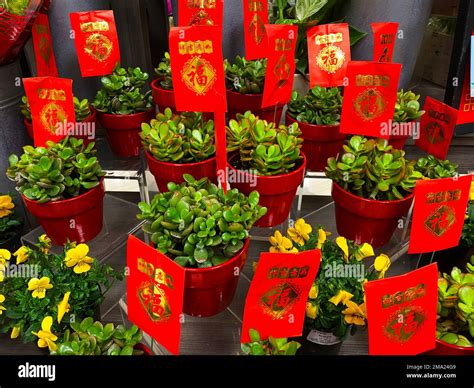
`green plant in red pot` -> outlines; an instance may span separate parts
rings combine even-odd
[[[152,81],[151,86],[152,91],[153,99],[155,103],[158,107],[161,113],[167,108],[169,108],[174,112],[176,111],[175,100],[174,94],[170,61],[170,56],[167,51],[163,59],[155,70],[156,75],[156,79]]]
[[[254,329],[249,329],[249,335],[252,342],[246,343],[241,345],[242,352],[246,355],[255,356],[271,356],[275,355],[282,356],[291,356],[296,355],[296,353],[301,346],[302,345],[295,341],[290,341],[286,338],[274,338],[270,336],[267,340],[261,340],[260,334]]]
[[[307,170],[314,171],[320,172],[325,170],[328,158],[337,156],[342,149],[346,135],[339,132],[340,118],[342,106],[342,96],[338,88],[324,88],[318,86],[308,91],[304,98],[298,91],[293,92],[286,116],[286,123],[287,125],[297,122],[302,133],[302,137],[304,140],[302,149],[307,158]]]
[[[150,124],[143,123],[140,135],[146,154],[149,167],[158,185],[160,192],[167,191],[167,186],[170,181],[178,184],[183,182],[183,175],[187,174],[192,175],[196,180],[206,177],[215,183],[217,179],[216,152],[214,130],[214,124],[212,120],[205,121],[201,113],[188,112],[173,114],[170,108],[166,108],[163,114],[158,114],[156,118],[152,120]]]

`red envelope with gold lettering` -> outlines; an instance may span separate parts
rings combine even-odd
[[[415,188],[415,197],[411,233],[408,253],[419,253],[432,252],[447,249],[458,245],[464,224],[464,220],[468,203],[472,176],[469,175],[461,177],[418,181]]]
[[[73,100],[72,87],[72,80],[52,77],[23,78],[24,87],[31,111],[34,134],[34,143],[36,147],[45,146],[47,141],[52,141],[57,142],[67,136],[66,132],[67,124],[76,122]]]
[[[390,63],[366,62],[353,61],[348,64],[347,72],[348,86],[345,87],[341,119],[340,132],[358,135],[387,138],[389,137],[389,131],[383,130],[390,124],[394,114],[399,81],[402,65]]]
[[[269,22],[268,7],[268,0],[243,0],[244,22],[245,55],[247,60],[252,60],[264,58],[267,50],[266,46],[267,42],[265,26]]]
[[[262,339],[266,339],[271,336],[275,338],[281,338],[301,336],[304,322],[306,304],[309,292],[316,276],[320,265],[320,250],[312,250],[294,254],[282,253],[262,253],[259,260],[246,300],[242,330],[241,343],[250,343],[249,330],[254,329],[258,331]]]
[[[436,157],[445,160],[447,156],[454,131],[457,123],[458,111],[447,105],[428,96],[424,105],[425,114],[420,118],[420,138],[415,140],[415,145],[419,148]]]
[[[376,62],[386,62],[384,63],[392,62],[394,48],[397,37],[399,23],[393,22],[386,22],[382,23],[371,23],[372,28],[374,36],[374,55],[373,60]]]
[[[366,301],[369,341],[369,355],[416,355],[434,349],[435,345],[438,293],[438,273],[437,264],[435,263],[404,275],[373,281],[365,283]]]
[[[179,354],[181,327],[181,319],[183,312],[183,307],[185,272],[183,268],[161,253],[133,236],[129,236],[127,247],[127,265],[129,272],[127,279],[127,295],[128,317],[133,323],[167,349],[171,354]]]
[[[170,32],[170,55],[176,106],[177,111],[226,112],[227,108],[221,36],[221,27],[215,26],[191,26],[172,28]]]
[[[108,75],[112,73],[117,63],[120,63],[120,49],[113,11],[107,10],[72,13],[70,15],[71,25],[75,35],[75,44],[82,76],[87,77]]]
[[[47,14],[39,13],[32,27],[32,35],[35,54],[37,71],[38,77],[47,76],[57,77],[58,73],[52,43],[49,20]]]
[[[474,98],[470,96],[470,68],[471,68],[469,58],[466,65],[466,69],[462,89],[460,100],[459,111],[457,125],[469,123],[474,123]]]
[[[201,25],[202,26],[223,26],[223,18],[224,0],[178,0],[178,18],[179,26]]]
[[[330,24],[314,26],[308,32],[308,49],[310,76],[310,84],[311,88],[318,86],[325,87],[344,86],[344,79],[346,76],[347,66],[351,59],[350,42],[349,27],[347,23],[338,23],[336,24]]]

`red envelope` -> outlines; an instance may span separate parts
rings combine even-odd
[[[127,294],[128,318],[137,326],[153,338],[173,354],[179,354],[181,327],[181,320],[183,313],[183,306],[185,275],[185,269],[153,248],[133,236],[129,236],[127,248],[127,266],[130,272],[127,278]]]
[[[432,252],[447,249],[458,245],[461,235],[466,211],[468,203],[472,175],[462,176],[463,177],[418,181],[415,188],[415,197],[411,233],[408,253],[419,253]]]
[[[374,36],[374,55],[373,60],[376,62],[392,62],[394,47],[397,37],[399,23],[393,22],[387,23],[371,23],[372,28]]]
[[[438,292],[438,273],[437,264],[435,263],[404,275],[368,282],[365,286],[369,341],[369,355],[416,355],[434,349],[435,345]]]
[[[49,77],[23,78],[24,87],[30,105],[34,134],[34,143],[36,147],[45,146],[47,141],[52,141],[57,142],[67,136],[67,124],[76,122],[73,100],[72,87],[72,80],[68,79]],[[62,127],[65,131],[60,131]]]
[[[177,111],[220,112],[226,112],[227,108],[223,59],[222,50],[221,27],[215,26],[191,26],[172,28],[170,32],[170,55],[176,106]]]
[[[347,66],[351,59],[350,42],[349,27],[347,23],[339,23],[337,24],[330,24],[314,26],[308,32],[308,48],[311,88],[318,86],[325,87],[344,86],[344,79],[346,76]]]
[[[301,336],[305,317],[305,311],[308,295],[320,265],[320,250],[312,250],[295,254],[281,253],[262,253],[247,296],[244,314],[241,343],[250,343],[249,330],[254,329],[258,331],[262,339],[266,339],[271,336],[275,338],[281,338]]]
[[[420,120],[420,138],[415,141],[416,146],[437,158],[445,160],[447,156],[454,131],[456,126],[458,114],[457,110],[445,104],[430,97],[427,97],[424,106],[425,113]]]
[[[474,122],[474,97],[470,97],[470,62],[468,59],[466,67],[466,71],[463,84],[461,96],[458,116],[457,125],[465,124]]]
[[[49,20],[47,14],[39,13],[32,27],[32,35],[35,54],[37,70],[37,74],[39,77],[46,76],[58,77],[58,72],[55,59],[52,43]]]
[[[104,10],[87,12],[71,13],[70,18],[72,29],[75,33],[75,44],[82,76],[87,77],[108,75],[112,73],[117,63],[120,63],[120,49],[113,11]]]
[[[189,26],[193,25],[208,26],[223,26],[223,10],[224,4],[223,0],[178,0],[178,18],[179,26]]]
[[[263,97],[262,108],[286,103],[290,101],[293,87],[294,76],[296,67],[295,60],[295,54],[296,42],[298,35],[298,30],[296,26],[286,25],[272,25],[266,24],[267,40],[267,54],[268,60]]]
[[[269,23],[268,6],[268,0],[243,0],[244,22],[245,55],[248,60],[264,58],[267,50],[266,45],[267,41],[265,25]]]

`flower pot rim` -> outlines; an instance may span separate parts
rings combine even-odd
[[[155,111],[155,108],[153,107],[147,110],[131,114],[115,114],[105,113],[97,111],[97,114],[100,116],[106,117],[110,117],[119,118],[117,117],[123,118],[127,118],[138,117],[142,115],[146,115],[150,113],[151,112]]]
[[[237,91],[235,91],[231,89],[226,89],[227,92],[230,93],[247,97],[254,97],[259,96],[263,97],[263,93],[241,93]]]
[[[315,127],[325,129],[333,129],[341,127],[340,126],[340,122],[339,124],[331,125],[324,125],[312,124],[306,123],[299,121],[291,116],[287,110],[286,114],[286,118],[292,120],[294,121],[292,122],[296,122],[305,126],[311,127]],[[343,135],[346,136],[346,134],[341,134]]]
[[[414,198],[415,194],[414,192],[407,196],[402,199],[392,200],[381,200],[367,199],[356,195],[342,188],[337,182],[333,181],[332,180],[333,186],[333,191],[335,187],[336,188],[340,191],[344,192],[347,195],[353,199],[368,203],[372,203],[389,204],[397,204],[410,200]]]
[[[210,162],[214,160],[216,160],[216,155],[213,156],[207,159],[199,161],[200,162],[182,163],[175,163],[171,162],[161,161],[157,159],[147,150],[145,150],[148,159],[152,159],[154,162],[162,164],[166,166],[172,167],[191,166],[198,166],[209,163]]]
[[[463,347],[451,344],[449,344],[437,338],[436,339],[436,343],[449,348],[456,350],[460,352],[467,353],[473,353],[474,355],[474,347]]]
[[[174,89],[165,89],[161,87],[157,86],[157,85],[160,80],[160,78],[155,78],[150,84],[153,90],[154,89],[159,90],[166,93],[173,93],[174,91]]]

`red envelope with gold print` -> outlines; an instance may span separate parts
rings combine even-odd
[[[41,77],[44,76],[58,77],[58,73],[52,43],[49,20],[47,14],[39,13],[32,27],[32,35],[35,54],[37,71],[37,76]]]
[[[374,36],[374,56],[373,60],[376,62],[386,62],[384,63],[392,62],[394,48],[397,37],[399,23],[393,22],[387,22],[383,23],[371,23],[372,28]]]
[[[265,57],[267,49],[266,48],[267,41],[265,25],[268,24],[269,19],[268,10],[268,0],[243,0],[244,22],[245,55],[247,60],[253,60],[263,58]]]
[[[469,123],[474,123],[474,98],[470,94],[470,68],[471,68],[469,58],[466,65],[466,70],[461,94],[457,124],[458,125]]]
[[[223,26],[223,14],[224,0],[178,0],[178,18],[179,26],[189,26],[193,25],[208,26]]]

